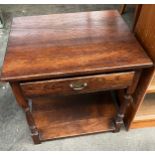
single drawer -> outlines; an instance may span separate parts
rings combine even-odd
[[[25,95],[28,96],[46,95],[50,94],[51,95],[61,95],[74,94],[83,93],[100,91],[105,90],[122,89],[127,87],[131,85],[133,80],[134,72],[132,71],[130,72],[116,73],[104,74],[88,76],[80,77],[69,78],[52,80],[46,80],[42,81],[32,82],[21,83],[21,87]]]

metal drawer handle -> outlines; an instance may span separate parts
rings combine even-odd
[[[71,83],[70,86],[73,90],[83,90],[87,85],[87,83],[75,82],[76,83]]]

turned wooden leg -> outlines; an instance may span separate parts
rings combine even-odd
[[[25,112],[27,121],[30,129],[32,138],[35,144],[39,144],[41,143],[39,137],[39,133],[34,121],[30,108],[30,107],[23,94],[19,83],[17,82],[10,82],[10,84],[12,88],[12,90],[16,98],[18,104],[22,107]]]
[[[120,11],[119,11],[121,15],[124,13],[127,5],[126,4],[122,4],[124,5],[121,5]]]
[[[127,108],[131,102],[133,102],[132,96],[127,94],[125,95],[124,96],[124,101],[121,105],[116,116],[115,121],[114,119],[115,127],[115,131],[113,132],[119,132],[122,125],[123,125],[123,121],[125,113],[127,109]]]
[[[114,119],[115,127],[115,131],[113,132],[119,132],[122,125],[123,123],[124,125],[123,119],[124,121],[124,116],[126,112],[129,105],[129,104],[133,103],[133,98],[132,96],[136,89],[142,72],[141,68],[140,70],[136,70],[135,73],[132,83],[126,90],[122,90],[121,93],[121,104],[118,111],[116,118]]]

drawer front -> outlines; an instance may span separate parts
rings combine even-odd
[[[69,78],[53,80],[46,80],[42,81],[32,82],[21,83],[21,87],[25,95],[30,97],[40,95],[49,95],[47,94],[54,95],[61,95],[74,94],[92,92],[106,90],[118,89],[122,89],[127,87],[131,85],[133,80],[134,72],[132,71],[130,72],[116,73],[104,74],[89,76],[80,77],[74,78]]]

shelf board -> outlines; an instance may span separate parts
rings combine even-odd
[[[153,79],[149,87],[148,88],[147,93],[155,93],[155,74],[153,78]]]
[[[155,126],[155,94],[147,94],[145,98],[143,103],[142,104],[135,117],[132,125],[131,128],[149,127],[154,126]]]
[[[33,109],[32,111],[36,125],[39,131],[41,141],[42,141],[59,138],[74,136],[86,134],[103,132],[108,131],[112,131],[116,128],[113,124],[113,118],[114,118],[116,114],[116,110],[114,102],[110,92],[105,92],[104,93],[100,93],[80,95],[71,96],[55,98],[45,97],[47,98],[43,97],[34,98],[33,101]]]

